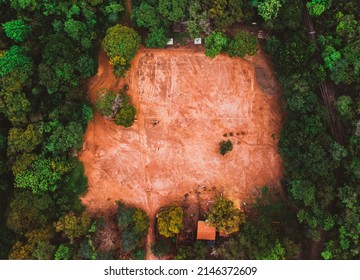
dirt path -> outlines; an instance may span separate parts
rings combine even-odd
[[[131,20],[132,6],[132,0],[125,0],[125,11],[124,20],[124,24],[129,27],[133,27],[132,18]]]
[[[137,110],[137,120],[131,128],[120,127],[96,113],[84,136],[84,150],[79,157],[84,163],[86,174],[89,180],[89,191],[82,201],[91,213],[105,212],[115,207],[114,202],[120,200],[145,210],[151,218],[151,225],[154,225],[155,216],[160,207],[172,204],[180,205],[187,193],[189,202],[196,202],[196,190],[198,186],[215,187],[239,206],[259,192],[263,185],[274,186],[274,190],[280,192],[279,183],[282,174],[281,161],[277,151],[277,143],[282,121],[279,100],[279,86],[276,82],[262,53],[246,60],[230,58],[224,55],[219,56],[212,60],[204,56],[202,52],[179,48],[180,49],[155,50],[141,49],[134,60],[126,78],[117,80],[112,73],[112,69],[104,52],[99,54],[99,67],[97,75],[88,82],[89,95],[93,103],[99,88],[120,89],[125,83],[129,85],[129,95]],[[233,150],[224,157],[219,154],[219,141],[231,139],[234,145]],[[268,91],[264,91],[257,83],[256,68],[262,69],[267,81]],[[150,253],[150,245],[154,239],[152,226],[149,230],[147,259],[155,258]],[[154,125],[154,120],[159,122]]]

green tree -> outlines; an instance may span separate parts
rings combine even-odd
[[[73,244],[75,239],[85,235],[88,231],[90,229],[91,223],[91,219],[88,213],[87,212],[83,212],[79,215],[77,215],[73,212],[69,212],[63,216],[56,222],[55,221],[54,226],[57,232],[63,232],[66,237],[70,240],[70,244]]]
[[[132,126],[134,122],[136,113],[136,109],[130,104],[125,104],[125,105],[121,107],[121,108],[115,117],[115,122],[116,124],[121,126],[128,127]]]
[[[336,61],[340,59],[341,59],[341,54],[338,50],[337,52],[334,47],[330,46],[326,46],[326,47],[322,54],[323,60],[324,58],[325,66],[326,68],[331,69],[334,67]]]
[[[132,214],[132,219],[134,223],[133,230],[136,235],[142,236],[146,236],[149,226],[149,218],[145,211],[144,211],[140,209],[136,209],[134,212],[133,216]]]
[[[183,211],[181,207],[172,206],[165,210],[161,211],[157,214],[157,226],[160,234],[166,237],[172,237],[179,233],[180,231],[183,227]]]
[[[311,2],[307,2],[306,5],[311,16],[319,16],[327,9],[331,6],[331,0],[311,0]]]
[[[72,254],[71,249],[69,246],[62,244],[61,243],[57,249],[56,248],[55,255],[55,260],[68,260],[70,259]]]
[[[209,210],[208,220],[209,224],[214,225],[218,231],[223,231],[228,234],[239,231],[239,225],[245,222],[245,216],[242,211],[235,207],[233,202],[223,197],[218,196],[215,198],[216,202],[212,205]]]
[[[163,17],[172,22],[181,20],[185,15],[185,8],[187,7],[188,1],[189,0],[159,0],[158,9],[159,12]]]
[[[135,57],[137,51],[140,45],[140,37],[137,32],[132,29],[128,27],[117,24],[107,30],[106,35],[103,41],[103,46],[105,51],[110,58],[110,62],[114,67],[114,72],[117,77],[125,75],[125,71],[129,69],[131,60]]]
[[[150,48],[162,48],[166,46],[169,39],[169,38],[166,34],[166,33],[165,29],[161,28],[152,28],[148,36],[145,41],[146,46]]]
[[[203,3],[207,7],[208,11],[209,17],[213,22],[217,30],[225,29],[229,26],[236,22],[239,22],[244,19],[244,14],[242,10],[244,7],[244,1],[240,0],[204,0]]]
[[[79,77],[76,76],[77,61],[79,56],[73,42],[62,34],[55,34],[47,37],[45,46],[42,53],[43,61],[38,65],[39,75],[39,83],[47,88],[48,93],[52,94],[56,92],[68,92],[70,91],[79,85]]]
[[[224,156],[227,152],[232,151],[233,147],[232,143],[229,139],[228,141],[222,141],[219,143],[220,149],[220,154]]]
[[[59,155],[73,149],[78,152],[82,146],[82,139],[83,129],[81,124],[75,122],[71,122],[65,126],[60,125],[56,127],[56,128],[48,139],[45,144],[45,149],[54,154],[55,155]]]
[[[31,31],[31,27],[26,25],[24,21],[20,19],[16,20],[13,20],[2,24],[4,30],[7,37],[15,41],[16,42],[23,42],[28,36]]]
[[[231,39],[227,47],[227,51],[230,57],[236,56],[240,57],[244,57],[246,55],[244,54],[253,55],[256,53],[257,49],[257,41],[256,37],[251,35],[246,32],[240,31],[241,32],[237,32],[233,39]]]
[[[353,101],[351,97],[349,96],[341,95],[343,96],[338,97],[335,104],[337,112],[338,112],[341,117],[345,120],[350,120],[354,118],[355,114],[355,113],[352,107],[353,107]]]
[[[156,8],[150,5],[149,3],[145,2],[141,2],[139,6],[135,6],[132,11],[131,17],[136,20],[135,21],[137,27],[145,27],[151,29],[156,29],[160,27],[161,23]]]
[[[53,207],[54,205],[52,200],[49,196],[45,194],[40,196],[34,194],[30,191],[27,190],[15,191],[14,197],[9,204],[9,212],[7,216],[7,225],[10,229],[19,234],[23,234],[28,231],[35,229],[44,227],[50,221]]]
[[[20,153],[31,152],[42,142],[42,134],[33,124],[29,124],[26,129],[18,128],[14,128],[10,129],[8,139],[8,147],[7,152],[8,156],[15,156]]]
[[[220,32],[211,32],[209,36],[205,38],[205,55],[209,57],[213,58],[219,54],[222,50],[226,48],[227,42],[227,38],[224,33]]]
[[[258,3],[258,13],[265,21],[269,21],[275,19],[278,15],[279,11],[282,6],[282,0],[265,0],[263,1]]]
[[[179,260],[205,260],[209,253],[209,247],[206,242],[206,241],[197,240],[195,243],[190,246],[181,246],[177,251],[177,253],[174,259]]]
[[[33,63],[32,59],[27,56],[25,48],[18,46],[12,46],[10,49],[3,52],[0,51],[0,77],[2,77],[8,74],[12,71],[18,71],[23,73],[27,76],[31,74],[32,70]]]

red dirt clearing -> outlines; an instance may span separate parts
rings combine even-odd
[[[240,202],[246,201],[264,185],[278,186],[281,175],[281,161],[277,151],[277,141],[281,125],[281,112],[279,102],[279,88],[272,74],[264,56],[261,52],[248,60],[221,55],[213,59],[205,57],[203,53],[180,48],[176,49],[158,50],[140,49],[125,80],[117,80],[112,73],[112,69],[105,54],[100,52],[98,74],[89,81],[89,92],[92,102],[100,88],[105,88],[117,90],[126,83],[130,86],[128,93],[137,110],[137,120],[131,128],[123,128],[97,114],[88,126],[85,136],[84,150],[79,157],[84,162],[86,174],[89,180],[89,190],[82,201],[91,213],[105,212],[115,207],[114,201],[121,200],[145,210],[152,219],[160,207],[181,202],[187,192],[189,201],[196,201],[195,192],[197,186],[215,187],[240,206]],[[231,139],[234,146],[232,151],[225,156],[219,155],[219,141]],[[262,70],[263,83],[267,84],[266,92],[262,90],[256,79],[255,68]],[[158,124],[154,125],[153,120],[159,120]]]

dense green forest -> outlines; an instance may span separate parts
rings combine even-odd
[[[214,57],[222,52],[232,56],[253,55],[259,47],[264,48],[274,62],[277,77],[282,85],[282,96],[286,113],[284,126],[280,137],[279,148],[284,167],[285,177],[282,184],[287,200],[275,199],[264,187],[263,194],[246,212],[246,219],[229,202],[218,199],[209,216],[216,227],[225,228],[241,227],[240,231],[216,245],[211,258],[228,259],[360,259],[360,47],[359,2],[348,0],[138,0],[132,0],[131,23],[127,22],[125,3],[113,0],[0,0],[0,259],[141,259],[145,257],[144,245],[150,219],[145,212],[118,202],[118,212],[110,218],[90,217],[79,199],[87,190],[87,181],[82,163],[75,158],[82,145],[82,138],[88,123],[93,118],[93,110],[88,102],[85,81],[96,73],[98,52],[102,44],[109,56],[116,76],[124,76],[141,43],[150,48],[163,48],[170,37],[205,37],[205,56]],[[175,250],[173,236],[182,229],[182,210],[174,208],[175,214],[159,213],[160,217],[166,220],[165,225],[173,224],[172,228],[160,227],[164,237],[152,245],[153,252],[160,257],[170,253],[177,259],[209,259],[210,249],[204,242],[181,246]],[[266,40],[259,40],[238,28],[252,26],[253,21],[268,34]],[[114,250],[101,246],[102,241],[109,237],[112,231],[119,235],[120,245]],[[128,107],[129,120],[117,119],[118,124],[131,126],[136,111]],[[230,213],[225,225],[219,225],[217,215],[221,213]],[[185,28],[179,33],[173,31],[174,22]],[[124,48],[115,48],[118,41]],[[230,30],[238,30],[234,36]]]

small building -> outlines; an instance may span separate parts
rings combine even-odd
[[[174,43],[174,39],[172,38],[170,38],[167,43],[167,45],[173,45]]]
[[[208,225],[205,221],[198,221],[197,232],[197,240],[202,240],[215,241],[216,237],[216,228],[213,226]]]
[[[195,38],[194,40],[194,44],[197,45],[201,45],[202,43],[202,38]]]

